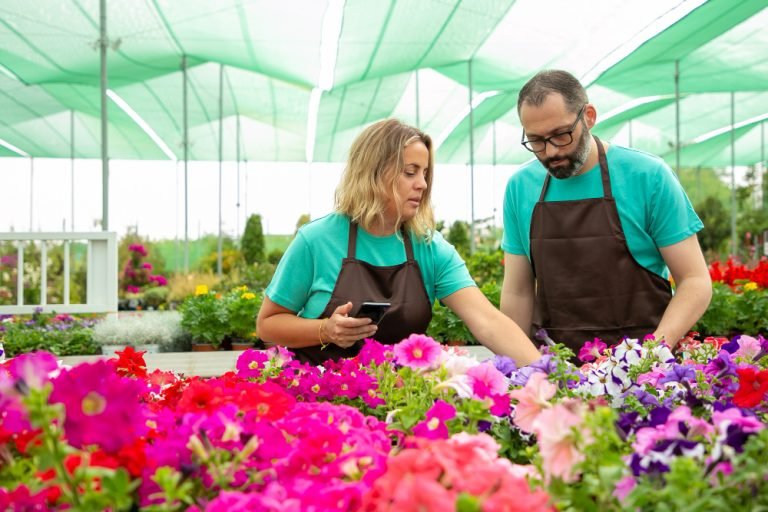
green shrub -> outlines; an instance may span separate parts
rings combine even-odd
[[[726,284],[714,281],[712,299],[708,308],[696,324],[693,329],[704,335],[727,336],[738,333],[753,334],[768,333],[768,290],[759,288],[755,289],[746,288],[741,285],[734,290]]]
[[[241,250],[244,258],[247,264],[251,265],[255,263],[260,263],[265,261],[265,242],[262,225],[261,215],[255,214],[248,218],[241,241]]]
[[[474,279],[478,285],[482,287],[486,282],[494,281],[499,283],[503,282],[504,272],[504,267],[503,262],[504,258],[504,254],[502,250],[490,251],[479,251],[475,253],[466,260],[466,264],[470,274]]]
[[[54,330],[50,331],[28,328],[21,324],[10,324],[3,336],[3,342],[6,353],[10,357],[33,351],[44,350],[59,356],[80,355],[92,355],[100,353],[100,347],[93,339],[92,329],[83,327],[73,327],[63,330]]]

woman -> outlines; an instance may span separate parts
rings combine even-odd
[[[351,147],[348,162],[335,195],[335,212],[302,227],[284,255],[269,286],[257,320],[257,331],[264,341],[282,345],[294,351],[299,359],[315,364],[358,354],[362,338],[371,337],[383,343],[395,344],[412,333],[424,333],[431,319],[432,305],[436,297],[458,315],[481,342],[494,352],[512,357],[520,365],[528,364],[541,357],[535,347],[515,323],[496,309],[478,289],[457,252],[435,229],[430,197],[433,177],[432,138],[414,128],[392,119],[375,123],[361,133]],[[370,318],[356,317],[362,302],[388,302],[390,306],[377,325]]]

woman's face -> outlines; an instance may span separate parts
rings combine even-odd
[[[429,161],[429,151],[423,142],[419,141],[410,144],[403,149],[404,168],[396,171],[395,186],[396,197],[389,198],[385,213],[386,221],[396,222],[399,211],[401,222],[405,222],[413,218],[417,213],[427,188],[427,177]]]

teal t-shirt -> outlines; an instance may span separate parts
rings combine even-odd
[[[302,226],[284,254],[265,293],[274,302],[297,313],[304,318],[318,318],[329,301],[342,265],[342,259],[347,256],[349,226],[348,217],[337,213],[333,213]],[[415,259],[419,265],[430,304],[463,288],[476,285],[458,252],[437,232],[429,243],[411,235]],[[402,239],[395,235],[380,237],[370,234],[360,227],[358,231],[356,258],[376,266],[398,265],[406,261],[405,247]]]
[[[606,154],[612,191],[630,252],[639,264],[664,278],[668,278],[669,271],[658,249],[681,241],[700,231],[703,226],[675,174],[661,158],[633,149],[611,145]],[[504,199],[504,231],[502,247],[505,252],[530,257],[530,227],[533,209],[539,198],[547,171],[537,159],[526,164],[509,178]],[[603,193],[599,164],[586,173],[563,180],[551,178],[545,201],[565,201],[601,197]]]

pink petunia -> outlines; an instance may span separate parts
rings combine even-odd
[[[636,487],[637,483],[633,476],[625,476],[616,483],[615,488],[613,492],[613,496],[617,498],[622,504],[626,498],[632,490]]]
[[[578,476],[574,466],[584,460],[584,455],[577,445],[574,431],[583,425],[582,410],[585,404],[574,401],[572,402],[563,402],[541,412],[534,423],[534,427],[543,461],[543,468],[547,478],[556,477],[560,478],[565,482],[573,482]],[[587,434],[583,430],[582,435]]]
[[[489,362],[484,362],[469,369],[467,373],[474,397],[482,399],[494,395],[498,395],[505,394],[509,387],[509,381],[494,365]]]
[[[418,334],[413,334],[394,346],[394,357],[396,362],[401,365],[416,369],[430,369],[436,367],[439,363],[442,350],[441,345],[431,338],[427,336]]]
[[[449,431],[445,422],[456,417],[456,411],[455,407],[442,400],[437,400],[431,408],[426,412],[426,419],[420,422],[414,426],[413,431],[415,436],[431,439],[447,439],[449,436]]]
[[[519,401],[515,408],[515,412],[514,423],[523,431],[529,433],[533,432],[533,424],[537,418],[545,408],[551,407],[549,400],[553,397],[556,391],[556,386],[548,381],[546,374],[539,372],[535,372],[529,379],[524,388],[511,391],[508,396]]]
[[[593,361],[600,357],[605,349],[607,348],[607,345],[598,338],[596,338],[591,342],[586,342],[580,350],[578,355],[578,359],[582,361],[587,362]]]
[[[147,410],[139,400],[146,389],[146,384],[138,380],[119,376],[107,361],[102,360],[92,363],[83,363],[59,375],[54,381],[54,388],[49,401],[63,403],[67,415],[64,424],[64,432],[69,443],[78,448],[95,444],[108,453],[115,453],[123,447],[132,443],[146,431]]]

